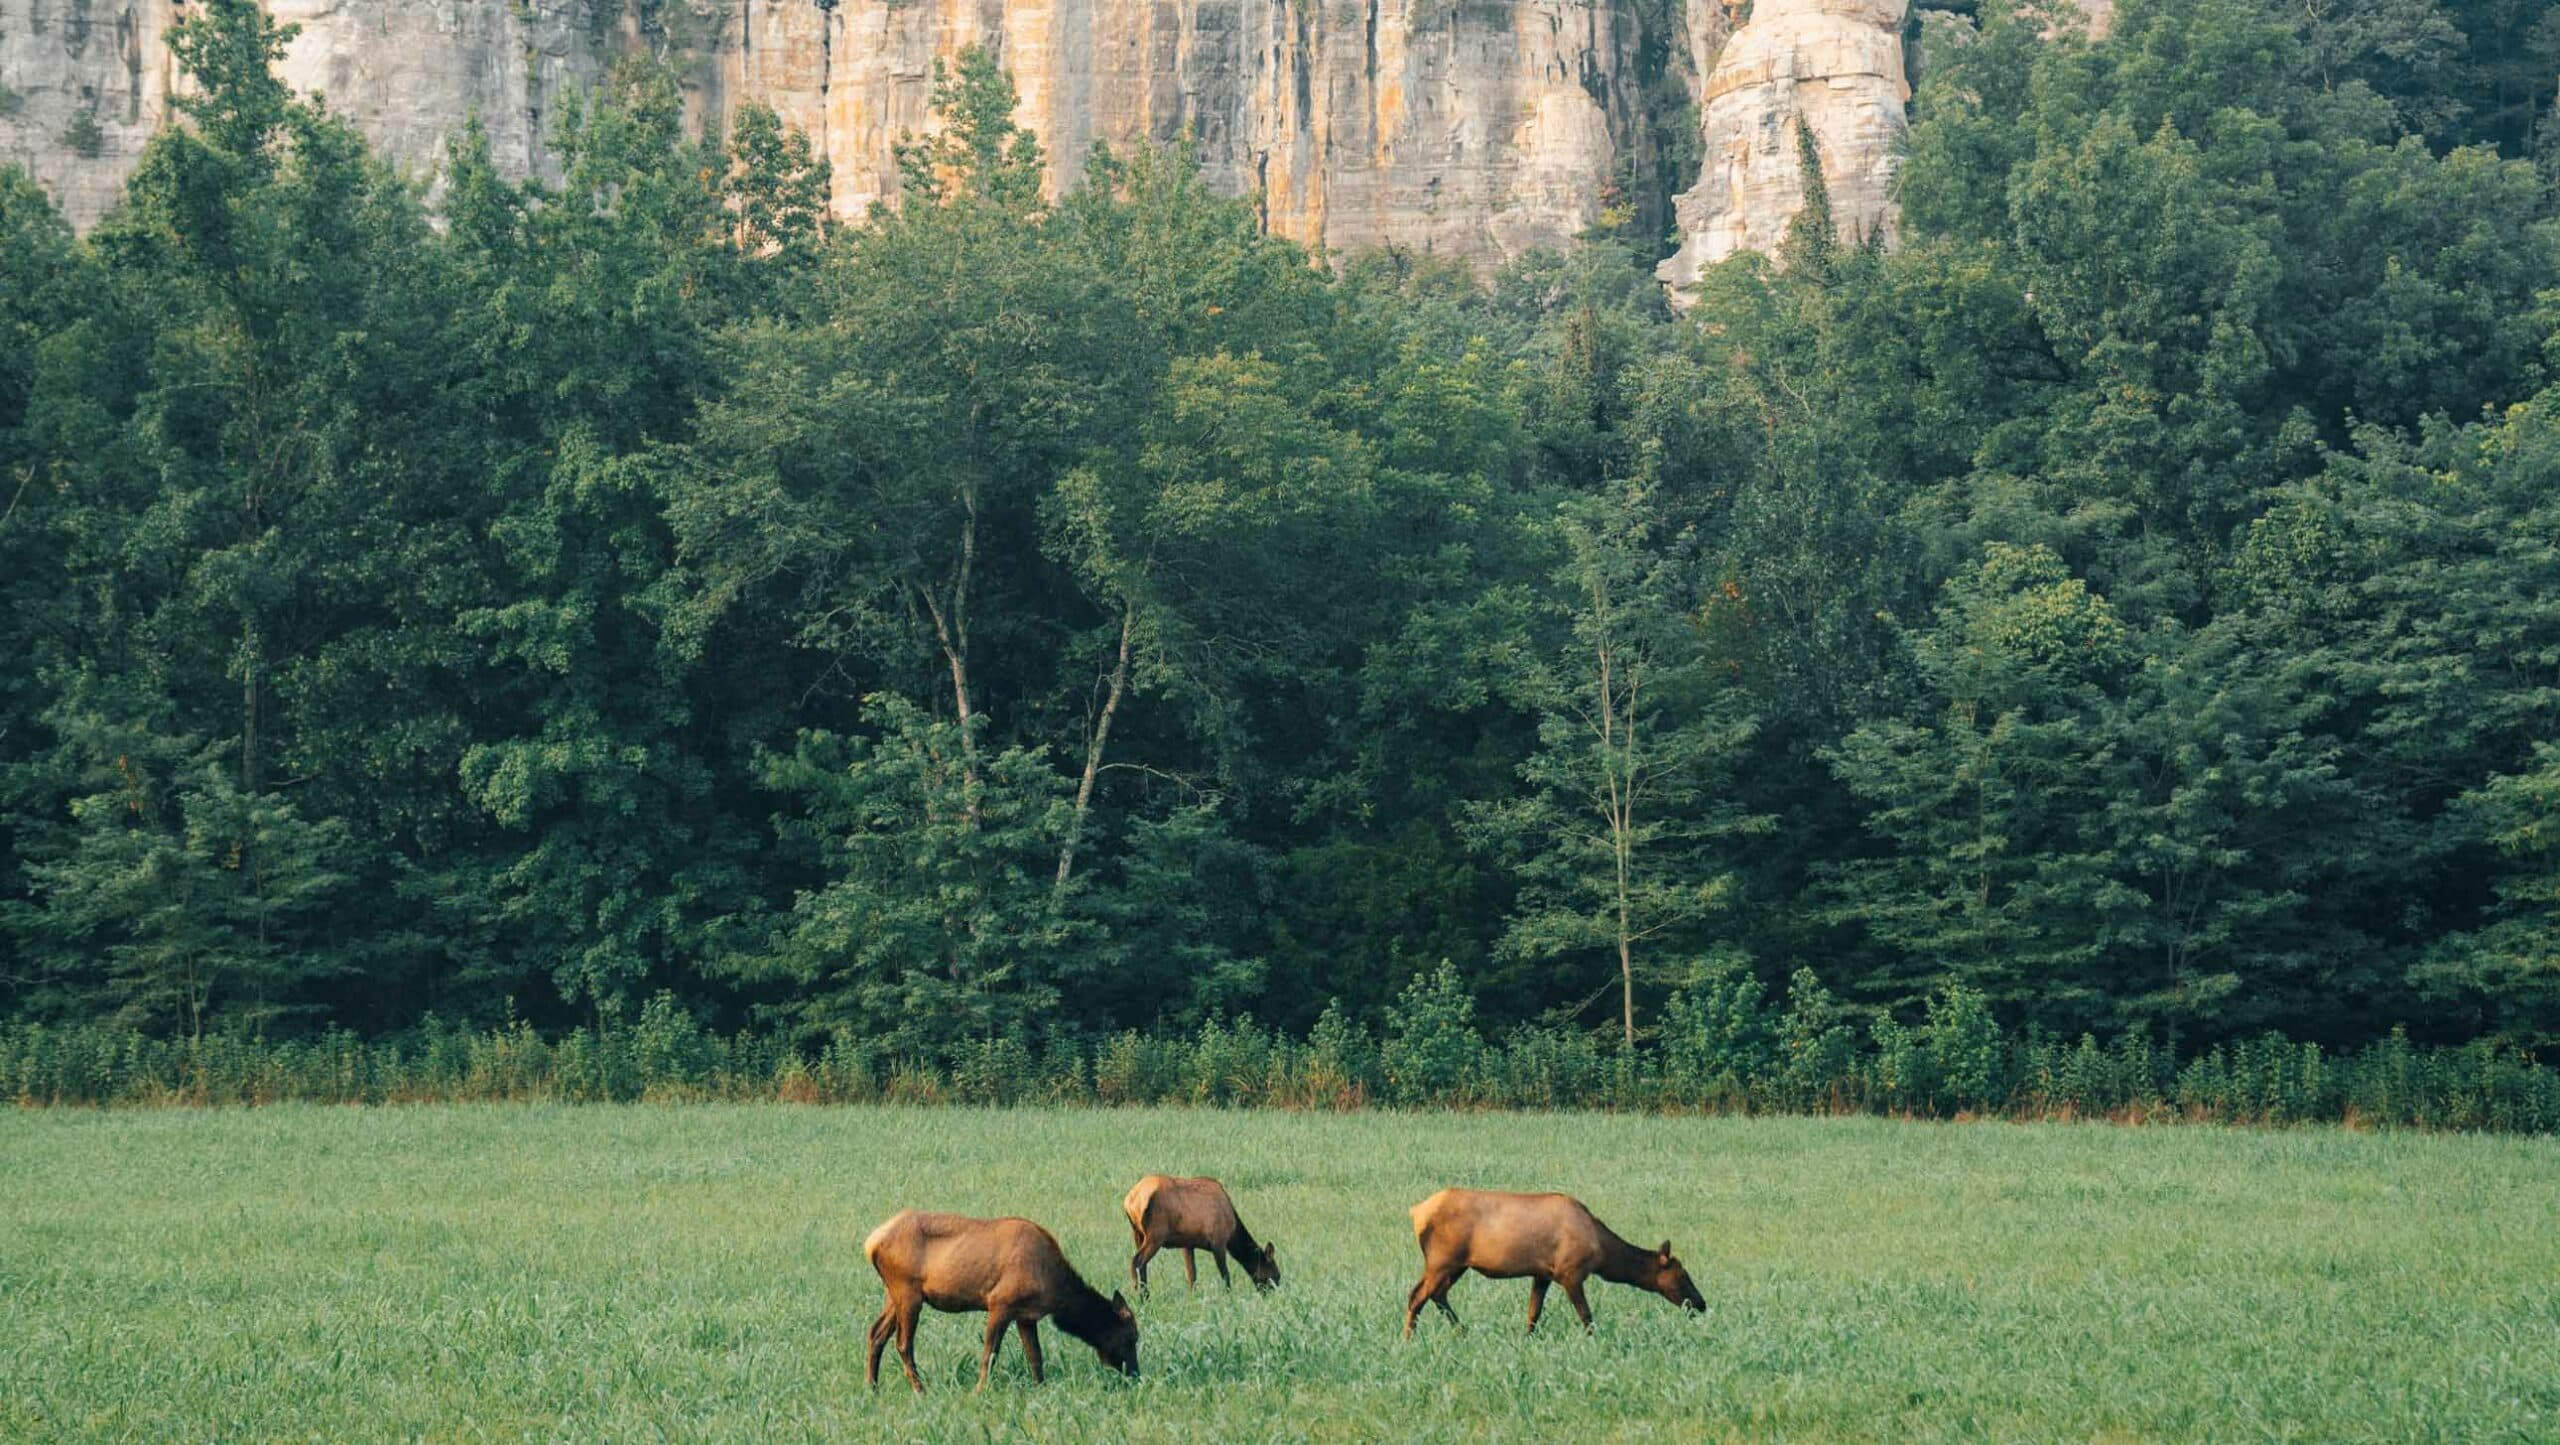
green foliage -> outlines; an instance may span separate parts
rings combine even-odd
[[[27,870],[47,926],[104,955],[103,999],[64,1002],[138,1028],[171,1029],[200,1040],[210,1022],[262,1024],[292,1012],[298,990],[339,966],[314,925],[349,879],[339,869],[349,841],[338,819],[309,824],[283,796],[243,794],[216,754],[150,753],[146,738],[97,738],[104,791],[74,800],[72,836]],[[64,722],[64,732],[81,738],[89,724]],[[72,991],[81,987],[76,973],[63,980]]]
[[[1615,964],[1625,1047],[1636,1044],[1638,953],[1696,943],[1697,925],[1726,904],[1734,881],[1719,865],[1732,837],[1766,827],[1768,819],[1745,816],[1723,795],[1732,761],[1753,728],[1716,686],[1681,596],[1675,563],[1652,538],[1651,500],[1637,488],[1623,487],[1561,509],[1557,523],[1565,559],[1555,579],[1567,628],[1555,658],[1530,658],[1515,686],[1538,717],[1538,747],[1520,769],[1526,793],[1479,809],[1477,829],[1490,846],[1504,850],[1523,895],[1501,945],[1509,955],[1541,960],[1607,957]],[[1659,975],[1648,955],[1644,975]]]
[[[178,111],[194,121],[207,147],[254,172],[269,162],[268,143],[297,104],[273,69],[300,26],[275,23],[254,0],[208,0],[202,9],[181,17],[170,27],[168,43],[175,61],[197,88],[172,97]]]
[[[901,204],[838,219],[821,151],[760,108],[706,144],[674,75],[634,63],[557,107],[554,182],[505,180],[476,126],[455,135],[433,188],[399,177],[275,69],[290,32],[246,0],[220,0],[173,27],[181,120],[149,142],[114,213],[77,238],[23,174],[0,187],[0,1017],[75,1029],[115,1020],[264,1063],[337,1034],[415,1041],[562,1097],[626,1097],[663,1066],[681,1090],[709,1064],[684,1029],[769,1028],[752,1091],[807,1097],[1477,1103],[2512,1120],[2560,1030],[2550,815],[2560,769],[2560,414],[2553,19],[2523,0],[2123,0],[2104,38],[2044,3],[1930,18],[1893,251],[1835,234],[1810,133],[1795,138],[1810,200],[1782,255],[1711,267],[1675,318],[1646,274],[1645,199],[1618,195],[1592,237],[1488,276],[1393,250],[1312,262],[1175,149],[1096,150],[1059,195],[1002,68],[975,49],[936,77],[933,128],[900,144]]]
[[[964,47],[953,67],[935,59],[930,105],[942,128],[922,137],[904,136],[894,148],[906,198],[918,204],[946,203],[965,198],[1016,211],[1036,205],[1040,196],[1042,154],[1036,137],[1014,121],[1018,98],[1010,76],[984,46]]]
[[[1761,982],[1729,959],[1718,960],[1699,979],[1670,997],[1664,1007],[1660,1037],[1663,1067],[1674,1088],[1687,1095],[1734,1108],[1750,1101],[1756,1083],[1774,1075],[1777,1041]]]
[[[2091,595],[2050,550],[1993,544],[1980,564],[1949,582],[1934,628],[1913,643],[1919,673],[1944,706],[1936,719],[1918,724],[1891,721],[1864,725],[1843,740],[1832,759],[1835,772],[1869,807],[1867,826],[1892,844],[1882,857],[1840,864],[1834,877],[1841,917],[1895,947],[1927,978],[1972,980],[2005,1006],[2033,1001],[2044,1017],[2069,1017],[2074,1000],[2101,997],[2102,943],[2134,896],[2106,874],[2106,859],[2083,841],[2080,827],[2120,786],[2105,737],[2093,734],[2092,715],[2103,713],[2104,684],[2126,664],[2124,628],[2104,598]],[[1889,969],[1866,981],[1873,990],[1899,981]]]
[[[2412,981],[2427,992],[2458,999],[2491,1012],[2499,1033],[2540,1049],[2560,1044],[2560,921],[2560,869],[2554,866],[2560,843],[2553,830],[2560,817],[2560,748],[2536,741],[2531,771],[2495,776],[2462,797],[2458,804],[2466,820],[2519,865],[2498,883],[2497,900],[2482,927],[2440,940],[2411,971]]]
[[[1667,1009],[1664,1049],[1627,1051],[1602,1034],[1533,1024],[1485,1038],[1456,976],[1445,968],[1414,982],[1392,1009],[1383,1039],[1329,1011],[1306,1037],[1212,1016],[1186,1032],[1123,1031],[1088,1039],[997,1034],[958,1039],[929,1057],[868,1034],[799,1047],[771,1028],[719,1033],[664,991],[612,1026],[543,1034],[518,1018],[475,1031],[430,1015],[409,1031],[369,1039],[341,1029],[283,1039],[248,1032],[249,1013],[197,1038],[106,1023],[0,1025],[0,1099],[20,1104],[133,1106],[489,1102],[770,1101],[825,1104],[1254,1108],[1351,1112],[1381,1104],[1403,1109],[1753,1114],[1853,1114],[2289,1125],[2342,1122],[2367,1127],[2549,1134],[2560,1130],[2560,1072],[2487,1040],[2451,1049],[2415,1045],[2403,1031],[2349,1054],[2265,1035],[2207,1049],[2181,1065],[2143,1033],[2064,1041],[2001,1031],[1976,999],[1951,991],[1917,1030],[1878,1016],[1863,1043],[1836,1001],[1802,973],[1784,1011],[1772,1018],[1749,986],[1729,993],[1724,1014]]]
[[[75,112],[59,137],[60,144],[74,154],[83,158],[93,159],[101,155],[106,138],[93,110],[85,108]],[[0,98],[0,115],[16,108],[6,103],[19,100],[13,93]]]
[[[1445,960],[1435,972],[1414,978],[1387,1013],[1387,1032],[1380,1053],[1380,1068],[1388,1099],[1409,1106],[1458,1098],[1479,1065],[1484,1045],[1473,1025],[1474,1001],[1452,967]]]
[[[787,836],[811,841],[827,882],[800,895],[770,953],[741,964],[749,977],[779,976],[793,984],[789,1002],[776,1009],[799,1033],[878,1038],[931,1056],[966,1039],[1020,1034],[1055,1009],[1071,972],[1073,932],[1043,874],[1066,821],[1065,781],[1036,754],[1012,748],[969,765],[971,724],[939,721],[895,697],[882,697],[865,711],[878,736],[847,738],[812,732],[764,770],[767,787],[802,800],[802,814]]]
[[[731,169],[726,205],[734,217],[735,242],[740,251],[755,260],[757,272],[776,277],[775,292],[784,284],[805,284],[805,273],[821,251],[828,220],[832,172],[828,162],[816,154],[805,132],[785,127],[770,107],[754,103],[740,110],[730,142]],[[790,298],[770,294],[751,304],[758,310],[773,309]]]
[[[1851,1096],[1856,1042],[1847,1011],[1809,968],[1798,968],[1792,976],[1784,1011],[1776,1022],[1774,1066],[1762,1089],[1783,1109],[1798,1112],[1842,1108]]]
[[[1835,278],[1834,262],[1840,239],[1829,197],[1828,185],[1816,140],[1810,124],[1799,115],[1795,132],[1799,158],[1801,206],[1789,223],[1778,254],[1790,271],[1803,280],[1820,286]]]
[[[1929,1077],[1943,1092],[1944,1101],[1961,1110],[1989,1109],[2009,1095],[2008,1046],[1983,994],[1952,984],[1930,998],[1922,1033]]]

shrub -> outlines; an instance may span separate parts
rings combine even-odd
[[[1668,1084],[1676,1097],[1707,1107],[1740,1108],[1748,1102],[1752,1081],[1769,1076],[1776,1051],[1762,983],[1730,960],[1710,964],[1694,985],[1674,994],[1665,1006],[1660,1038]]]
[[[1180,1073],[1165,1042],[1132,1030],[1116,1034],[1104,1043],[1094,1062],[1094,1085],[1097,1098],[1103,1103],[1127,1105],[1155,1103],[1170,1098]]]
[[[1792,977],[1787,1008],[1778,1025],[1778,1061],[1767,1091],[1779,1107],[1798,1112],[1837,1111],[1849,1105],[1855,1052],[1854,1035],[1845,1021],[1846,1012],[1810,969],[1800,967]]]
[[[91,110],[83,109],[74,114],[60,137],[63,146],[83,159],[96,159],[104,150],[105,133]]]
[[[882,1040],[837,1036],[811,1052],[773,1035],[713,1033],[669,998],[652,1000],[629,1026],[544,1036],[519,1019],[477,1032],[430,1018],[409,1034],[369,1041],[339,1030],[297,1040],[230,1032],[177,1041],[106,1026],[0,1025],[0,1089],[21,1106],[679,1099],[776,1099],[807,1103],[1152,1104],[1358,1108],[1375,1096],[1413,1107],[1872,1109],[1905,1114],[1989,1109],[2017,1116],[2179,1113],[2191,1119],[2279,1125],[2346,1119],[2368,1126],[2540,1132],[2560,1130],[2560,1073],[2494,1041],[2429,1050],[2396,1033],[2355,1054],[2334,1054],[2272,1034],[2214,1047],[2184,1062],[2140,1030],[2103,1042],[2007,1037],[1976,999],[1953,990],[1933,1001],[1918,1028],[1884,1017],[1855,1032],[1847,1009],[1807,971],[1795,974],[1783,1012],[1770,1019],[1748,977],[1713,973],[1673,1000],[1655,1048],[1628,1050],[1595,1032],[1552,1026],[1523,1028],[1490,1045],[1473,1028],[1472,1001],[1446,966],[1412,982],[1391,1010],[1383,1041],[1333,1008],[1299,1041],[1246,1019],[1209,1021],[1185,1035],[1116,1033],[1091,1048],[1068,1036],[1034,1046],[1008,1034],[956,1044],[939,1056],[893,1055]]]
[[[1929,1070],[1947,1105],[1966,1111],[1982,1111],[2007,1100],[2007,1043],[1983,993],[1959,985],[1948,985],[1927,999],[1924,1031]]]
[[[1452,964],[1444,959],[1436,970],[1413,979],[1388,1011],[1389,1026],[1381,1061],[1390,1096],[1398,1104],[1458,1103],[1466,1093],[1465,1086],[1476,1073],[1483,1042],[1472,1026],[1474,1002]]]
[[[1909,1113],[1926,1109],[1935,1094],[1935,1076],[1930,1067],[1930,1056],[1920,1034],[1887,1015],[1876,1018],[1870,1027],[1874,1053],[1868,1070],[1870,1097],[1878,1107],[1890,1112]]]
[[[1516,1029],[1487,1062],[1491,1088],[1480,1091],[1504,1107],[1535,1109],[1565,1109],[1603,1100],[1613,1093],[1598,1043],[1588,1031],[1532,1026]]]
[[[966,1042],[957,1047],[950,1073],[950,1093],[958,1102],[990,1106],[1023,1103],[1036,1076],[1030,1050],[1018,1039],[1008,1035]]]
[[[1301,1102],[1314,1106],[1357,1107],[1370,1095],[1378,1075],[1378,1049],[1366,1026],[1349,1023],[1336,1001],[1331,1001],[1314,1026],[1307,1039],[1306,1096]]]

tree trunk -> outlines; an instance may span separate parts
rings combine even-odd
[[[261,789],[261,772],[259,763],[260,687],[259,651],[253,623],[244,618],[242,639],[243,665],[240,783],[243,794],[254,797]]]
[[[961,537],[961,553],[953,583],[950,608],[941,607],[930,586],[917,586],[934,629],[937,643],[946,660],[960,724],[963,777],[970,797],[967,814],[973,824],[980,819],[982,809],[978,797],[979,780],[972,724],[975,715],[968,674],[968,601],[974,567],[978,514],[973,490],[963,489],[962,498],[965,514]]]
[[[1069,882],[1105,752],[1108,735],[1124,695],[1130,667],[1136,603],[1129,599],[1124,605],[1116,658],[1103,704],[1090,739],[1066,838],[1062,846],[1055,881],[1056,892],[1062,895]]]
[[[1632,1051],[1635,1045],[1635,1017],[1633,1005],[1631,947],[1626,931],[1625,916],[1622,910],[1619,941],[1619,957],[1622,981],[1623,1023],[1623,1035],[1625,1047]]]
[[[1613,856],[1617,951],[1621,977],[1623,1044],[1632,1051],[1636,1041],[1633,995],[1631,875],[1637,765],[1635,725],[1637,674],[1632,666],[1621,668],[1616,649],[1605,633],[1597,651],[1597,710],[1608,789],[1606,814]],[[1605,619],[1610,613],[1608,594],[1595,584],[1592,593],[1595,613]],[[1620,713],[1622,688],[1625,712]]]
[[[1631,802],[1613,814],[1612,823],[1615,868],[1618,958],[1621,972],[1623,1043],[1631,1051],[1636,1043],[1632,972],[1632,937],[1630,886],[1631,861],[1630,854],[1633,816]]]

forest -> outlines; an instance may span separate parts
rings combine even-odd
[[[466,128],[433,178],[394,174],[324,104],[271,78],[286,33],[247,0],[210,0],[171,39],[192,87],[108,218],[78,235],[20,171],[0,186],[0,1021],[186,1041],[415,1037],[421,1028],[627,1031],[651,1008],[811,1052],[850,1041],[929,1066],[1140,1031],[1390,1029],[1423,998],[1497,1037],[1523,1027],[1651,1053],[1731,999],[1817,995],[1875,1038],[1959,1014],[2029,1038],[2145,1039],[2178,1056],[2271,1035],[2346,1051],[2394,1038],[2532,1057],[2560,1039],[2560,11],[2534,0],[2123,0],[2105,37],[2036,2],[1929,20],[1892,249],[1835,229],[1817,192],[1777,258],[1737,257],[1670,306],[1633,208],[1489,278],[1410,252],[1312,257],[1203,185],[1182,148],[1096,154],[1078,189],[1048,198],[1003,70],[975,52],[937,79],[941,128],[902,147],[902,204],[838,221],[808,141],[761,111],[700,137],[669,74],[631,66],[560,118],[555,179],[510,181]]]

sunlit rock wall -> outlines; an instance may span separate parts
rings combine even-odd
[[[1744,25],[1724,43],[1704,85],[1702,163],[1697,184],[1676,200],[1680,248],[1658,271],[1674,289],[1693,283],[1704,267],[1742,250],[1775,252],[1806,194],[1799,125],[1813,135],[1836,229],[1844,239],[1893,238],[1897,221],[1891,194],[1898,142],[1906,127],[1909,96],[1902,36],[1908,0],[1758,0]]]
[[[933,61],[983,43],[1014,73],[1024,122],[1040,134],[1056,184],[1072,182],[1094,143],[1193,136],[1209,180],[1233,194],[1260,193],[1271,228],[1310,243],[1340,248],[1390,243],[1493,264],[1535,245],[1561,243],[1592,222],[1622,158],[1647,142],[1632,75],[1642,38],[1633,5],[1609,0],[271,0],[272,13],[301,27],[283,69],[296,89],[323,95],[395,163],[428,172],[454,126],[479,116],[501,165],[520,175],[545,171],[544,141],[563,96],[600,78],[622,54],[652,52],[676,68],[699,118],[713,123],[760,99],[809,132],[834,166],[837,209],[851,215],[894,191],[893,142],[927,125]],[[83,225],[103,213],[167,106],[172,70],[162,39],[184,0],[0,0],[0,159],[25,163]]]

